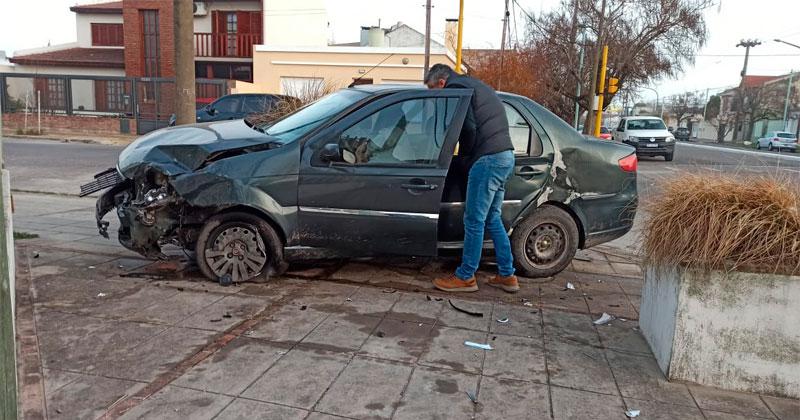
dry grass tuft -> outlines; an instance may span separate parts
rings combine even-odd
[[[667,187],[648,207],[650,218],[644,229],[644,259],[650,266],[661,267],[677,265],[698,269],[749,270],[793,274],[800,273],[800,193],[797,186],[784,181],[765,178],[747,179],[718,175],[689,175]]]
[[[247,116],[247,120],[252,124],[269,124],[285,116],[294,112],[298,109],[325,96],[338,90],[338,86],[330,82],[321,80],[297,85],[286,85],[284,94],[292,98],[292,99],[283,100],[274,105],[268,112],[258,114],[254,114]]]

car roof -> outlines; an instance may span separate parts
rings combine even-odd
[[[654,116],[629,116],[624,118],[629,119],[646,119],[661,120],[661,118]]]

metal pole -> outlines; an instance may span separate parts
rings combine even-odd
[[[459,14],[458,27],[457,38],[456,61],[456,66],[455,71],[458,73],[462,73],[461,65],[462,63],[462,44],[464,13],[464,0],[460,0],[459,7]]]
[[[602,123],[602,118],[604,98],[605,88],[605,80],[607,64],[608,48],[608,44],[603,46],[600,70],[598,93],[598,103],[597,116],[594,122],[594,137],[600,137],[600,130]]]
[[[173,0],[174,28],[175,87],[176,89],[175,102],[176,124],[190,124],[196,122],[195,72],[193,41],[193,0]]]
[[[501,90],[502,81],[504,73],[504,56],[505,48],[506,34],[508,23],[508,18],[509,14],[508,9],[508,0],[505,0],[505,4],[503,22],[501,41],[500,56],[500,71],[498,77],[498,83],[497,90]]]
[[[792,87],[793,75],[793,69],[789,76],[786,95],[784,111],[783,116],[784,126],[784,130],[788,129],[788,113],[791,91]]]
[[[41,100],[40,102],[41,96],[41,91],[37,89],[37,134],[41,135]]]
[[[580,107],[580,101],[582,86],[582,78],[581,78],[584,61],[585,49],[584,45],[582,45],[580,49],[579,57],[578,72],[578,77],[576,89],[575,111],[574,120],[574,127],[577,131],[579,125]],[[583,36],[583,43],[585,45],[585,36]]]
[[[426,0],[426,19],[425,36],[424,69],[423,78],[426,77],[430,67],[430,47],[431,25],[431,0]]]
[[[600,58],[601,58],[601,46],[603,42],[603,38],[605,21],[606,0],[602,0],[599,20],[599,24],[597,30],[598,34],[596,42],[597,49],[595,53],[594,60],[592,64],[590,91],[591,92],[587,116],[584,127],[584,132],[589,135],[594,124],[595,111],[594,104],[594,97],[597,93],[597,81]]]

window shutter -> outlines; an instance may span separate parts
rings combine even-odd
[[[240,34],[247,34],[251,33],[250,12],[244,11],[236,11],[237,19],[237,32]]]
[[[107,91],[106,87],[107,82],[103,80],[95,80],[95,111],[108,111],[107,96]]]

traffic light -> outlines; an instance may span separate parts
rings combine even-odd
[[[618,78],[610,77],[608,81],[606,92],[610,94],[614,94],[618,92],[619,88],[619,80]]]

